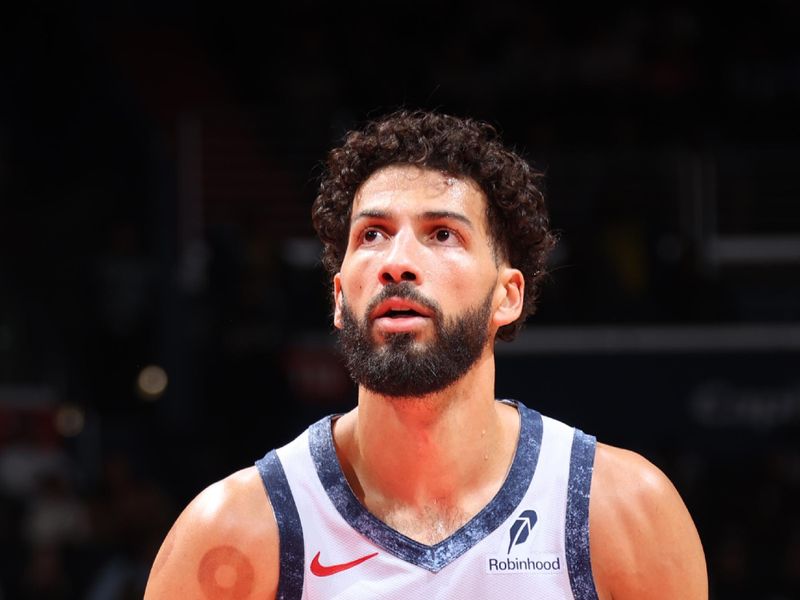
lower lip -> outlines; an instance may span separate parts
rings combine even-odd
[[[374,320],[374,324],[376,329],[381,332],[388,333],[408,332],[418,330],[426,325],[428,318],[420,316],[409,316],[407,317],[382,317]]]

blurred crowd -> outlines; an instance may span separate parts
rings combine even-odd
[[[89,472],[86,464],[80,464],[52,434],[52,426],[40,415],[21,413],[3,421],[5,435],[0,453],[0,554],[0,597],[11,599],[60,599],[77,598],[100,600],[141,598],[151,563],[169,525],[174,518],[174,500],[169,493],[138,468],[134,457],[110,454],[99,458],[98,473]]]

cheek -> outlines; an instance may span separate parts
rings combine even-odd
[[[346,276],[344,274],[341,278],[341,294],[346,300],[350,306],[359,298],[365,288],[367,273],[367,269],[362,267],[356,266],[349,269]]]
[[[495,272],[491,272],[483,265],[471,260],[454,260],[446,262],[442,262],[432,267],[431,278],[440,284],[443,290],[447,291],[458,299],[464,300],[478,292],[485,293],[486,289],[496,281]]]

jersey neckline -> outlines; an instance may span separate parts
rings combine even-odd
[[[394,556],[432,572],[439,571],[478,543],[503,523],[517,508],[529,487],[537,464],[542,438],[542,418],[540,414],[516,401],[505,401],[516,407],[520,416],[520,427],[517,445],[511,466],[500,490],[474,517],[452,535],[433,545],[427,545],[412,539],[385,524],[367,510],[354,494],[342,471],[334,446],[332,431],[332,415],[324,418],[309,427],[309,447],[318,477],[330,500],[338,512],[351,527]]]

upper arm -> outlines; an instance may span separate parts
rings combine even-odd
[[[239,600],[274,598],[277,590],[279,566],[278,534],[276,521],[256,468],[252,467],[238,472],[202,491],[183,511],[164,540],[152,566],[145,594],[145,600],[192,598],[208,600],[221,600],[231,598]]]
[[[635,453],[598,444],[590,500],[590,540],[592,567],[600,596],[619,600],[640,598],[700,600],[708,598],[707,572],[703,550],[697,530],[681,497],[669,479],[656,467]]]

